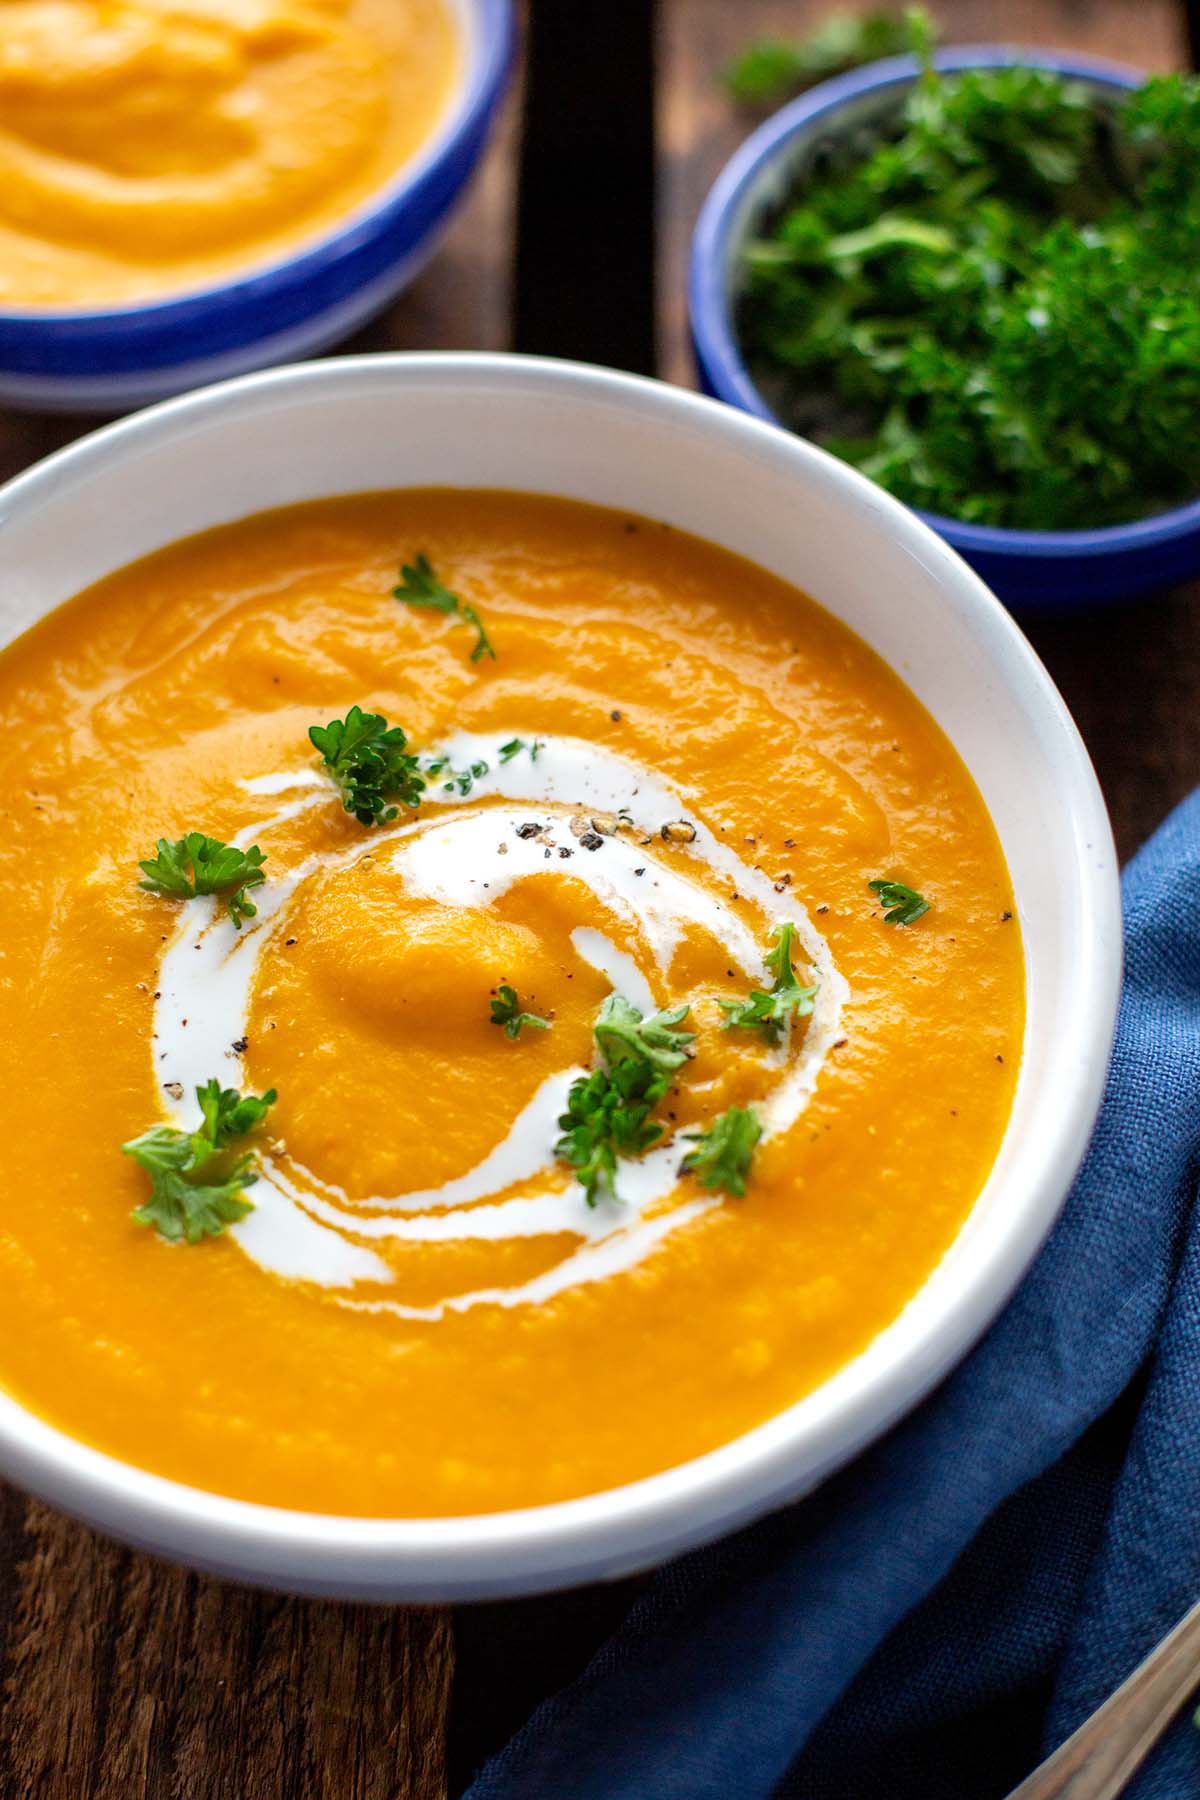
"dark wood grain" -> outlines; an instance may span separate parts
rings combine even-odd
[[[531,27],[518,216],[518,253],[515,311],[516,347],[524,351],[590,360],[651,375],[655,362],[654,274],[655,270],[653,9],[648,0],[530,0]]]
[[[40,1505],[29,1503],[12,1575],[3,1736],[0,1740],[0,1793],[25,1800],[280,1800],[284,1796],[328,1796],[335,1800],[432,1800],[445,1794],[445,1710],[452,1656],[449,1621],[442,1612],[333,1605],[253,1593],[170,1568],[107,1543]]]
[[[1027,619],[1022,622],[1073,712],[1096,766],[1113,821],[1119,854],[1126,861],[1176,804],[1200,784],[1200,732],[1195,724],[1200,697],[1200,584],[1192,584],[1169,595],[1155,595],[1140,603],[1078,618]]]

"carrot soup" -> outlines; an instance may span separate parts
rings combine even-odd
[[[446,113],[462,64],[459,29],[447,0],[2,0],[0,40],[0,309],[87,309],[134,304],[199,288],[267,264],[313,240],[377,194],[431,137]]]
[[[9,897],[0,968],[0,1112],[10,1175],[0,1199],[1,1385],[48,1421],[128,1462],[214,1492],[277,1505],[362,1516],[459,1516],[556,1501],[645,1477],[728,1442],[810,1392],[893,1321],[955,1239],[995,1159],[1013,1100],[1024,1024],[1024,965],[1007,870],[983,801],[954,749],[894,672],[819,605],[750,563],[658,523],[551,497],[430,489],[340,498],[256,516],[162,549],[75,597],[1,654],[0,863]]]

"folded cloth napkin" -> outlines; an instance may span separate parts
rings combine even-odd
[[[1112,1072],[1096,1135],[1061,1220],[1015,1297],[975,1351],[910,1418],[806,1500],[724,1542],[665,1567],[579,1681],[544,1705],[468,1791],[477,1800],[998,1800],[1096,1707],[1200,1595],[1200,1232],[1192,1218],[1200,1134],[1200,793],[1177,809],[1124,876],[1127,972]],[[1128,1789],[1130,1800],[1200,1800],[1200,1729],[1181,1718]]]

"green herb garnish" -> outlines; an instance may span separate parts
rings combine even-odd
[[[766,106],[775,104],[827,78],[878,59],[912,51],[919,32],[929,41],[936,41],[936,27],[919,8],[908,12],[878,11],[861,17],[840,13],[829,14],[814,31],[801,39],[766,39],[750,45],[726,68],[724,80],[733,100],[744,106]]]
[[[758,1029],[769,1044],[777,1042],[786,1023],[792,1018],[811,1014],[817,987],[805,987],[798,981],[792,962],[792,946],[795,928],[791,921],[778,925],[773,946],[764,956],[764,964],[776,976],[770,992],[753,988],[744,1001],[719,1000],[719,1004],[726,1016],[722,1029]]]
[[[889,924],[908,925],[913,923],[930,909],[930,903],[921,895],[910,887],[894,879],[879,878],[868,882],[869,890],[876,894],[884,911],[884,921]]]
[[[277,1097],[274,1089],[260,1096],[242,1095],[212,1079],[195,1090],[202,1114],[202,1124],[192,1133],[159,1124],[122,1146],[122,1152],[135,1160],[151,1177],[151,1197],[131,1213],[136,1222],[154,1227],[166,1241],[196,1243],[206,1236],[216,1236],[253,1209],[244,1192],[257,1181],[251,1153],[230,1157],[230,1142],[256,1129]]]
[[[535,739],[528,743],[519,737],[515,737],[500,746],[499,753],[501,762],[505,764],[509,762],[524,749],[528,749],[531,760],[536,761],[539,753],[543,747],[542,740]]]
[[[239,930],[244,920],[256,915],[257,909],[247,896],[247,890],[266,881],[263,871],[264,855],[256,846],[244,851],[195,831],[172,843],[161,837],[156,844],[157,856],[138,862],[145,876],[138,886],[148,891],[174,898],[192,898],[205,895],[219,895],[224,899],[232,922]]]
[[[603,1196],[616,1201],[615,1178],[618,1157],[638,1155],[661,1137],[664,1128],[648,1116],[666,1093],[670,1078],[648,1064],[627,1061],[610,1070],[598,1069],[573,1083],[568,1097],[567,1110],[558,1120],[563,1133],[555,1145],[556,1155],[573,1166],[589,1206],[595,1207]]]
[[[684,1134],[695,1142],[695,1148],[686,1153],[680,1165],[681,1173],[693,1173],[705,1188],[722,1190],[735,1197],[744,1197],[746,1179],[749,1172],[755,1148],[762,1134],[761,1124],[755,1109],[731,1106],[702,1131]]]
[[[456,616],[476,629],[477,640],[470,654],[470,661],[476,662],[486,655],[495,660],[496,654],[477,610],[438,581],[427,556],[422,553],[417,555],[414,563],[403,565],[401,569],[401,585],[393,590],[394,597],[405,604]]]
[[[549,1029],[549,1021],[528,1011],[521,1010],[517,992],[511,985],[503,983],[498,986],[496,996],[490,1000],[491,1024],[503,1027],[507,1037],[512,1040],[517,1039],[523,1026],[527,1026],[541,1030]]]
[[[974,523],[1041,530],[1104,526],[1146,516],[1200,491],[1200,184],[1200,79],[1181,75],[1156,77],[1118,105],[1087,85],[1022,65],[942,74],[928,68],[894,114],[860,131],[770,213],[745,253],[738,332],[751,369],[780,417],[849,461],[909,505]]]
[[[695,1033],[680,1028],[690,1009],[687,1004],[644,1017],[635,1006],[614,992],[602,1004],[594,1030],[597,1044],[611,1067],[628,1060],[644,1062],[657,1070],[668,1073],[682,1065],[688,1058]]]
[[[569,1092],[567,1110],[558,1120],[562,1133],[555,1146],[556,1155],[574,1167],[589,1206],[595,1206],[602,1196],[616,1201],[615,1180],[618,1158],[640,1154],[662,1136],[664,1126],[648,1116],[669,1090],[672,1072],[686,1060],[694,1034],[679,1028],[689,1009],[685,1006],[645,1016],[615,993],[604,1002],[594,1028],[597,1044],[608,1065],[576,1080]]]
[[[448,755],[444,753],[424,760],[421,764],[424,774],[433,780],[445,774],[447,778],[442,784],[442,791],[448,793],[457,791],[464,798],[472,791],[474,784],[490,772],[490,766],[484,759],[471,763],[468,769],[460,770],[454,768]],[[506,764],[523,750],[528,750],[531,760],[535,760],[543,746],[541,740],[535,739],[528,743],[521,738],[512,738],[500,746],[497,753],[502,764]]]
[[[472,790],[473,784],[489,773],[489,766],[486,761],[481,760],[471,764],[468,770],[454,772],[451,783],[445,784],[447,790],[452,786],[456,787],[460,795],[465,797]]]
[[[364,825],[386,824],[397,816],[398,808],[385,803],[395,799],[410,807],[419,806],[426,783],[417,756],[406,752],[407,736],[400,727],[389,727],[384,716],[365,712],[355,704],[343,718],[331,720],[327,726],[311,726],[308,736],[323,758],[324,765],[341,791],[344,809]]]

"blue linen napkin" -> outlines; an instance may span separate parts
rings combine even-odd
[[[468,1790],[475,1800],[998,1800],[1105,1697],[1200,1595],[1200,1231],[1192,1221],[1200,1132],[1200,792],[1177,810],[1124,873],[1127,972],[1112,1070],[1096,1135],[1061,1220],[1014,1299],[975,1351],[915,1413],[810,1498],[714,1547],[687,1555],[662,1571],[575,1685],[548,1701]],[[1200,1730],[1183,1717],[1128,1789],[1130,1800],[1196,1800],[1200,1793]]]

